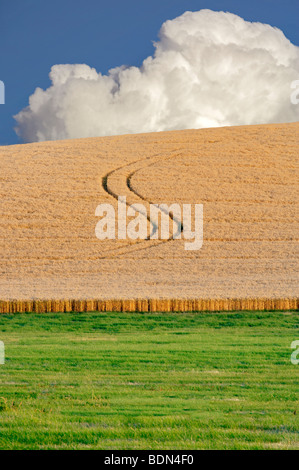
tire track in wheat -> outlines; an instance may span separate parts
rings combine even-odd
[[[112,256],[120,256],[136,252],[136,251],[147,250],[155,247],[158,245],[172,241],[183,229],[181,222],[176,219],[170,211],[161,210],[170,217],[176,227],[176,231],[166,240],[157,240],[150,238],[158,231],[158,226],[150,220],[149,211],[150,204],[154,204],[134,189],[131,184],[131,178],[139,171],[147,167],[152,166],[161,161],[161,159],[166,160],[176,157],[179,154],[175,153],[169,157],[164,158],[159,154],[141,159],[135,161],[112,170],[105,175],[102,179],[102,186],[105,192],[117,200],[121,196],[130,197],[126,201],[126,206],[131,206],[138,212],[146,218],[152,226],[152,230],[149,236],[144,240],[136,241],[114,249],[106,250],[102,253],[109,254],[109,256],[101,256],[100,259],[109,258]],[[133,205],[137,203],[141,203],[147,206],[147,210],[146,215]],[[119,191],[122,185],[121,183],[125,184],[125,189],[128,194],[120,194]],[[150,161],[150,163],[144,165],[145,161]],[[120,176],[122,180],[118,180]]]

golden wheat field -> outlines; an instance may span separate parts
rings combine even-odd
[[[217,128],[59,141],[0,147],[0,185],[1,203],[0,236],[1,263],[0,270],[0,311],[121,310],[165,311],[178,310],[284,309],[298,307],[299,211],[298,159],[299,149],[299,123]],[[199,251],[185,251],[184,240],[98,240],[95,235],[96,218],[95,209],[100,203],[111,203],[117,211],[117,196],[126,196],[128,204],[141,203],[147,207],[149,203],[196,203],[204,205],[203,246]]]

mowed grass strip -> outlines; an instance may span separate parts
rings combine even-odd
[[[291,364],[291,342],[299,338],[299,312],[236,312],[238,313],[158,314],[104,313],[36,314],[26,313],[0,316],[0,340],[5,342],[6,364],[0,366],[0,449],[292,449],[299,448],[298,366]]]

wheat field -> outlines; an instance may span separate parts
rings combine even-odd
[[[0,215],[0,313],[23,311],[49,312],[72,311],[155,311],[285,310],[298,308],[299,201],[298,169],[299,123],[288,124],[232,127],[214,129],[192,130],[48,142],[0,147],[0,192],[1,198]],[[147,207],[152,203],[204,204],[203,247],[198,251],[184,251],[184,240],[98,240],[95,235],[95,208],[102,203],[110,203],[117,209],[117,196],[126,196],[128,205],[141,202]]]

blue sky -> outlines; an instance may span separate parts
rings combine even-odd
[[[48,75],[52,65],[63,63],[85,63],[96,68],[98,72],[106,73],[109,69],[123,64],[139,66],[146,57],[152,54],[154,50],[152,42],[157,39],[157,34],[164,20],[175,18],[187,10],[195,11],[204,8],[227,11],[237,14],[246,20],[264,22],[280,28],[293,43],[299,45],[299,30],[298,26],[299,8],[299,0],[252,0],[248,2],[237,0],[125,0],[10,0],[0,0],[0,17],[1,21],[0,38],[1,42],[0,55],[0,80],[4,81],[6,89],[6,104],[0,106],[0,145],[20,143],[13,129],[15,122],[12,116],[28,105],[28,99],[37,86],[47,88],[50,84]]]

